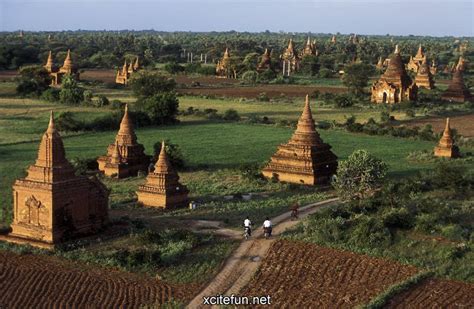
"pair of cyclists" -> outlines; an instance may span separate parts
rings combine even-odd
[[[251,236],[252,228],[252,223],[249,218],[248,215],[244,221],[244,235],[246,239]],[[269,218],[267,216],[264,222],[263,221],[263,226],[265,237],[267,238],[271,236],[272,228],[272,224]]]

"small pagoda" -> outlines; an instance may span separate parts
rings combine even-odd
[[[307,41],[301,53],[301,58],[303,58],[305,56],[316,56],[317,51],[316,50],[316,46],[315,41],[312,42],[309,36],[307,40]]]
[[[465,57],[460,56],[460,57],[457,64],[455,65],[455,69],[459,71],[463,72],[465,71],[467,66],[467,61],[463,58]]]
[[[423,61],[426,61],[426,57],[423,51],[421,43],[415,56],[413,57],[410,56],[410,60],[407,65],[407,69],[417,73],[421,66]]]
[[[294,44],[292,39],[290,39],[289,42],[288,46],[280,57],[280,58],[282,62],[282,67],[283,75],[285,76],[289,76],[293,73],[299,70],[300,59],[295,49]]]
[[[378,61],[376,65],[376,69],[381,70],[379,71],[383,70],[384,66],[384,61],[383,63],[382,57],[379,57]]]
[[[40,145],[36,162],[28,168],[26,177],[15,181],[13,188],[14,203],[12,230],[5,240],[14,242],[27,243],[42,247],[49,247],[53,245],[78,236],[94,233],[108,221],[108,198],[109,192],[105,186],[95,178],[90,178],[75,175],[75,170],[66,158],[63,143],[54,123],[52,111],[48,127],[42,138]]]
[[[123,118],[122,118],[119,130],[114,143],[110,144],[107,149],[107,155],[99,157],[97,161],[99,166],[99,170],[103,172],[107,176],[111,177],[124,178],[137,175],[139,171],[146,171],[150,163],[151,158],[145,154],[143,145],[137,142],[137,137],[134,131],[133,125],[128,110],[128,105],[126,105]]]
[[[79,79],[79,73],[72,61],[71,56],[70,50],[68,50],[66,57],[62,66],[58,69],[54,64],[52,53],[53,52],[49,51],[48,58],[46,63],[44,67],[48,72],[51,78],[51,86],[57,86],[61,84],[62,79],[64,75],[71,75],[74,79]]]
[[[391,56],[386,70],[379,80],[372,85],[372,89],[371,101],[377,103],[386,103],[391,104],[416,99],[417,93],[417,86],[408,75],[402,61],[398,45],[396,45],[395,51]]]
[[[275,179],[279,181],[310,185],[315,185],[327,183],[336,172],[337,166],[337,156],[330,150],[331,146],[323,142],[315,128],[315,124],[313,119],[308,95],[307,95],[303,112],[299,119],[296,130],[288,143],[279,145],[277,151],[272,157],[268,165],[263,169],[262,173],[266,178]]]
[[[138,197],[138,202],[148,207],[156,207],[168,209],[172,209],[182,207],[187,207],[188,203],[188,189],[179,182],[179,177],[178,175],[169,162],[166,152],[166,146],[163,140],[160,153],[153,172],[149,173],[146,179],[146,184],[139,186],[139,187],[136,193]]]
[[[426,58],[424,58],[418,70],[415,80],[416,85],[420,88],[433,89],[434,87],[434,83],[432,75],[429,67],[427,63]]]
[[[135,61],[128,64],[126,60],[125,61],[123,67],[122,65],[122,69],[117,71],[115,82],[118,84],[127,85],[132,75],[140,69],[139,60],[137,56],[135,60]]]
[[[266,48],[263,54],[260,62],[257,66],[257,72],[261,73],[262,72],[271,69],[271,52],[267,49]]]
[[[235,70],[231,67],[231,62],[229,49],[227,48],[226,48],[222,59],[217,62],[216,67],[216,76],[220,78],[237,78],[237,74]]]
[[[439,143],[435,148],[434,151],[434,155],[438,157],[444,157],[455,158],[460,156],[459,150],[457,146],[455,145],[452,137],[452,133],[451,131],[449,118],[447,118],[446,121],[446,125],[442,136]]]
[[[449,101],[460,102],[464,102],[472,100],[472,96],[469,90],[465,85],[463,77],[463,74],[461,70],[455,70],[453,77],[449,85],[447,90],[442,94],[442,99]]]

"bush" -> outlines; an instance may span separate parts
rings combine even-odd
[[[41,94],[41,99],[51,102],[58,102],[59,100],[59,96],[60,90],[55,88],[50,88],[46,90]]]
[[[318,76],[321,78],[330,78],[334,75],[333,74],[332,70],[325,68],[321,68],[319,71]]]
[[[95,106],[98,107],[108,106],[110,102],[109,101],[107,97],[103,95],[99,95],[97,98],[97,100],[95,102]]]
[[[385,226],[391,228],[401,228],[399,229],[411,228],[414,224],[414,217],[410,214],[406,208],[392,208],[385,211],[382,216],[382,220]]]
[[[84,89],[78,86],[77,81],[73,77],[69,75],[65,75],[62,80],[62,87],[59,94],[60,100],[61,103],[66,104],[77,105],[84,101]]]
[[[240,120],[240,116],[236,110],[232,109],[229,109],[224,112],[223,119],[229,121],[238,121]]]
[[[269,69],[266,70],[262,72],[258,75],[258,81],[260,82],[267,83],[272,80],[276,78],[276,74],[273,70]]]
[[[246,71],[242,76],[241,78],[243,83],[246,84],[255,84],[257,80],[258,76],[258,73],[255,71]]]
[[[121,101],[117,99],[115,99],[111,101],[111,108],[114,110],[122,110],[123,108],[124,103]]]
[[[337,95],[335,99],[335,105],[340,108],[349,107],[354,105],[352,98],[346,95]]]
[[[352,231],[350,235],[350,243],[360,247],[366,247],[375,248],[380,246],[385,247],[391,243],[392,239],[390,231],[383,225],[383,223],[375,218],[369,217],[365,215],[362,215],[357,218],[357,222],[355,227]]]
[[[164,70],[169,73],[172,74],[176,74],[184,71],[184,67],[179,64],[175,62],[169,62],[164,66]]]
[[[159,94],[170,92],[174,91],[176,87],[176,82],[172,79],[162,75],[152,72],[144,71],[140,71],[133,75],[130,81],[130,86],[135,96],[142,99],[155,96]]]
[[[68,131],[73,132],[80,131],[84,129],[84,123],[75,119],[72,112],[61,112],[55,121],[56,126],[59,131]]]
[[[361,199],[373,193],[376,188],[380,185],[386,173],[387,165],[382,161],[373,156],[365,150],[356,150],[349,156],[347,160],[340,162],[337,169],[337,175],[333,181],[333,185],[341,198],[342,200]]]
[[[269,102],[270,100],[270,99],[265,92],[260,93],[257,97],[256,96],[257,101],[265,102]]]
[[[51,82],[50,74],[41,66],[36,65],[32,66],[28,66],[24,67],[20,70],[20,76],[17,80],[17,84],[16,91],[19,95],[24,96],[40,96],[42,92],[48,89]]]
[[[174,168],[179,169],[184,168],[185,166],[185,162],[184,157],[181,150],[178,145],[172,143],[168,140],[166,140],[165,143],[165,150],[169,161]],[[160,153],[161,152],[162,142],[156,142],[153,146],[155,156],[154,160],[156,161],[157,160]]]
[[[163,92],[140,100],[136,102],[136,108],[140,111],[146,114],[150,120],[151,124],[156,125],[168,124],[177,122],[176,117],[178,113],[179,103],[175,92]]]
[[[93,96],[93,94],[91,90],[85,90],[83,96],[84,94],[84,103],[89,104],[93,103],[92,102]]]

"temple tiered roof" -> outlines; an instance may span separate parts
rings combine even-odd
[[[309,96],[306,96],[305,104],[303,112],[298,121],[297,128],[288,143],[279,145],[277,152],[271,158],[270,162],[262,171],[263,175],[268,178],[275,178],[280,181],[312,185],[326,183],[336,171],[337,165],[337,158],[331,151],[329,145],[324,143],[316,130],[310,106]]]
[[[451,81],[449,85],[447,90],[442,94],[442,98],[449,101],[462,102],[468,101],[472,99],[471,94],[469,90],[465,85],[463,77],[463,72],[460,70],[455,70]]]
[[[433,89],[434,87],[434,83],[430,69],[427,62],[426,58],[424,58],[420,66],[416,76],[415,78],[415,82],[418,87],[421,87],[429,89]]]
[[[459,151],[458,147],[454,145],[454,141],[452,136],[452,132],[450,126],[450,121],[448,117],[446,120],[446,125],[441,138],[438,145],[435,147],[434,151],[434,155],[440,157],[448,157],[452,158],[459,157]]]
[[[179,177],[169,161],[166,151],[166,146],[163,140],[161,147],[160,153],[154,168],[154,171],[149,174],[146,179],[146,183],[138,188],[137,194],[139,202],[146,206],[152,207],[169,208],[187,207],[188,199],[188,191],[186,187],[179,182]]]

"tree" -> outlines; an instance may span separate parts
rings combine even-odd
[[[357,200],[362,199],[373,193],[376,188],[380,185],[386,173],[387,165],[382,161],[372,155],[365,150],[356,150],[349,156],[347,160],[340,162],[337,171],[337,175],[332,183],[342,200]]]
[[[375,72],[373,66],[367,64],[361,63],[355,63],[345,67],[344,72],[343,80],[343,84],[347,86],[351,92],[358,95],[362,95],[364,92],[364,88],[367,87],[370,76]]]
[[[255,71],[246,71],[242,76],[241,78],[243,83],[246,84],[255,84],[257,80],[258,76],[258,73]]]
[[[316,56],[312,55],[305,55],[301,61],[300,66],[300,71],[301,73],[313,76],[318,74],[320,66],[318,62],[318,60]]]
[[[80,87],[77,82],[73,77],[69,75],[65,75],[62,79],[62,87],[59,94],[59,99],[61,103],[66,104],[79,105],[84,99],[84,89]]]
[[[33,95],[34,96],[39,96],[44,91],[48,89],[51,82],[51,79],[48,72],[41,66],[28,66],[20,69],[20,76],[17,81],[18,83],[16,88],[16,92],[20,95],[25,96]]]
[[[132,76],[130,83],[131,88],[134,94],[138,99],[142,99],[153,96],[160,93],[175,91],[176,83],[174,79],[152,72],[144,71],[140,71]]]
[[[154,95],[137,101],[135,106],[141,111],[145,113],[149,118],[152,124],[157,125],[168,124],[177,122],[176,116],[178,112],[179,102],[174,92],[162,92]]]

